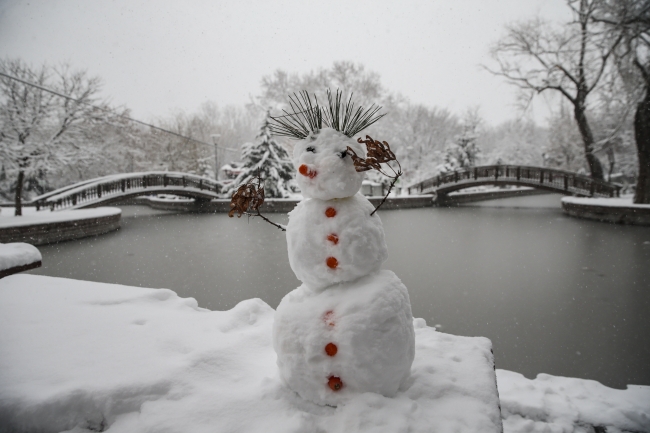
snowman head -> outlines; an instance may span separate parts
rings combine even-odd
[[[356,171],[351,157],[347,150],[348,146],[353,149],[358,156],[365,157],[365,147],[355,140],[332,128],[326,127],[312,133],[304,139],[299,141],[294,147],[293,162],[297,171],[297,182],[305,198],[314,198],[326,200],[349,197],[357,193],[361,187],[364,174]]]

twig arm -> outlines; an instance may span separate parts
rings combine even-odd
[[[389,187],[388,191],[379,204],[373,211],[369,216],[373,216],[382,205],[383,205],[391,191],[398,179],[401,175],[401,170],[394,178]]]
[[[257,214],[252,214],[246,211],[246,215],[253,217],[259,216],[260,217],[265,221],[271,224],[279,229],[283,231],[286,231],[286,226],[279,224],[273,222],[263,215],[257,209]]]

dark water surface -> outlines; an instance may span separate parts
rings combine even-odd
[[[456,208],[435,208],[380,212],[385,228],[390,257],[383,267],[394,271],[409,289],[414,316],[425,318],[428,324],[451,334],[489,337],[493,342],[497,366],[533,377],[538,373],[594,379],[613,387],[624,388],[626,384],[650,385],[650,227],[621,226],[570,218],[561,213],[558,196],[546,195],[493,201]],[[285,234],[260,220],[230,219],[224,214],[178,214],[155,211],[142,207],[125,205],[121,230],[102,236],[41,247],[44,266],[31,273],[137,286],[170,288],[183,297],[196,297],[200,306],[211,309],[229,309],[242,300],[258,296],[275,308],[284,295],[299,285],[288,264]],[[287,215],[271,215],[276,222],[286,223]]]

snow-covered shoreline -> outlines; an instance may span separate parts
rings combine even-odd
[[[650,205],[640,204],[634,204],[632,195],[618,198],[594,198],[566,197],[562,198],[562,207],[564,212],[573,217],[581,218],[620,224],[645,225],[650,225]]]
[[[650,210],[650,204],[633,204],[633,196],[629,196],[610,198],[602,198],[576,197],[568,196],[562,198],[562,202],[591,206],[597,206],[617,208],[638,209]]]
[[[339,408],[322,407],[307,403],[281,385],[270,340],[274,310],[258,299],[244,301],[228,312],[200,309],[193,298],[179,298],[172,290],[132,287],[30,275],[14,275],[0,281],[0,431],[59,431],[75,428],[75,432],[107,429],[111,432],[169,431],[173,432],[234,431],[258,432],[327,431],[431,431],[433,425],[444,431],[492,431],[495,426],[489,414],[499,410],[491,406],[490,380],[494,381],[488,339],[450,336],[427,327],[422,319],[416,319],[416,355],[409,387],[392,399],[368,393]],[[541,375],[532,381],[510,371],[496,370],[505,432],[570,432],[586,426],[601,426],[639,432],[650,431],[650,386],[630,387],[626,390],[613,390],[593,381]]]
[[[69,210],[55,211],[53,212],[48,209],[37,211],[35,207],[23,207],[23,216],[14,216],[14,208],[2,208],[0,215],[0,228],[20,227],[34,225],[73,221],[95,218],[110,216],[121,214],[121,209],[114,207],[102,207],[87,209]]]

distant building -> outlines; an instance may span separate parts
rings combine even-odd
[[[366,179],[363,182],[361,191],[364,196],[383,196],[385,193],[384,189],[384,185],[380,183],[372,181]]]
[[[226,164],[221,167],[218,174],[218,180],[234,180],[238,175],[242,173],[243,169],[243,163],[239,162],[231,162],[228,164]]]

